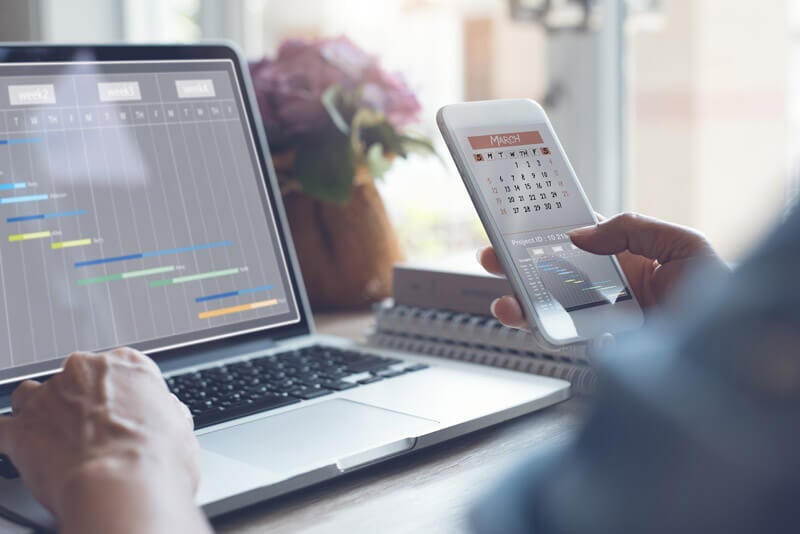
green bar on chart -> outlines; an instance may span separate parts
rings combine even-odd
[[[92,240],[87,238],[88,239],[83,239],[75,240],[60,242],[55,242],[51,243],[51,248],[55,250],[58,249],[69,248],[90,245],[92,244]]]
[[[78,280],[78,285],[87,285],[118,280],[140,277],[174,271],[176,266],[167,266],[165,267],[161,267],[128,272]]]
[[[179,277],[170,279],[160,280],[150,282],[150,287],[158,287],[189,282],[193,281],[225,276],[236,274],[240,272],[240,268],[231,268],[233,269],[228,269]]]
[[[51,237],[51,231],[40,231],[42,232],[27,233],[23,234],[9,235],[8,239],[10,243],[11,242],[26,241],[24,240],[38,239]]]

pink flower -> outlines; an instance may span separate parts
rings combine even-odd
[[[294,143],[306,136],[323,132],[331,128],[333,123],[322,102],[322,97],[326,90],[335,85],[341,88],[348,102],[357,107],[367,107],[383,113],[389,123],[395,128],[401,128],[416,120],[420,110],[419,102],[400,76],[389,74],[380,67],[375,57],[366,53],[344,36],[315,41],[287,40],[280,46],[275,59],[265,58],[251,65],[251,74],[266,130],[271,143],[277,148]],[[355,110],[340,110],[349,121]]]
[[[372,65],[364,72],[364,81],[362,89],[363,104],[382,112],[393,127],[400,129],[412,123],[417,121],[421,107],[416,97],[400,75],[388,73],[376,65]]]

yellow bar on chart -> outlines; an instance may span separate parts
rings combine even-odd
[[[55,242],[51,243],[51,248],[55,250],[55,249],[59,249],[90,245],[92,244],[92,239],[83,239],[75,240],[60,242]]]
[[[269,300],[261,301],[242,305],[206,311],[198,314],[199,319],[207,319],[221,316],[229,314],[238,313],[264,307],[272,306],[278,304],[278,299],[271,299]]]
[[[15,242],[29,240],[34,239],[38,239],[51,237],[51,231],[43,231],[41,232],[28,233],[22,234],[10,235],[8,238],[9,242]]]

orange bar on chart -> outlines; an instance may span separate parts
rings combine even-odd
[[[206,311],[198,314],[198,319],[207,319],[230,314],[238,313],[255,309],[276,305],[278,304],[278,299],[269,299],[271,300],[260,301],[252,303],[236,306]]]

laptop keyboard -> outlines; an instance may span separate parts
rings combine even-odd
[[[190,408],[197,429],[256,413],[274,409],[380,381],[427,368],[425,364],[413,364],[399,360],[356,351],[318,345],[251,359],[193,372],[168,377],[166,381],[171,391]]]
[[[249,415],[274,409],[380,381],[427,368],[425,364],[415,364],[356,351],[318,345],[168,377],[166,381],[170,390],[190,408],[197,429]],[[18,473],[6,456],[0,454],[0,478],[17,478]]]

